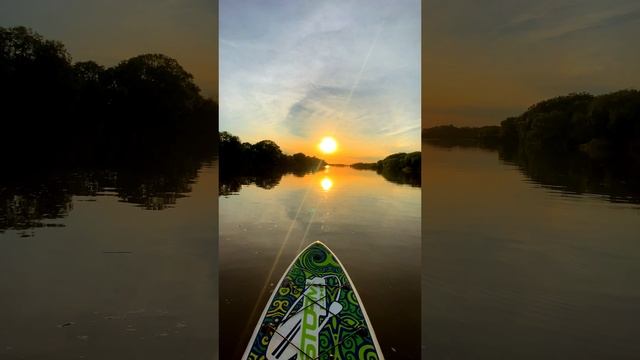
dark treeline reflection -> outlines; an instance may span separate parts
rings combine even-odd
[[[507,146],[487,147],[475,145],[475,147],[497,152],[499,159],[505,163],[517,166],[521,172],[535,183],[549,189],[571,195],[593,194],[601,196],[612,202],[619,202],[640,204],[640,167],[628,158],[595,158],[582,151],[573,151],[562,153],[558,153],[546,151],[525,151],[521,148]],[[438,147],[451,148],[457,147],[466,148],[474,147],[470,144],[456,144],[445,141],[433,141],[429,139],[424,139],[425,143]]]
[[[56,222],[48,221],[65,217],[73,208],[72,196],[88,196],[87,201],[92,201],[91,197],[108,195],[117,197],[120,201],[134,204],[148,210],[162,210],[173,206],[179,198],[186,196],[191,190],[191,185],[205,160],[183,159],[175,162],[165,162],[153,164],[149,161],[143,165],[123,164],[117,167],[103,168],[80,167],[51,169],[39,169],[35,166],[22,172],[4,175],[0,183],[0,232],[7,230],[23,230],[45,226],[64,226]],[[26,237],[30,233],[22,232]]]
[[[41,225],[41,219],[55,219],[65,216],[72,208],[71,196],[76,195],[96,196],[106,192],[116,195],[123,201],[137,204],[147,209],[162,209],[175,203],[176,199],[188,192],[200,166],[214,157],[217,149],[217,103],[202,96],[191,75],[180,66],[176,60],[161,54],[147,54],[134,57],[107,69],[92,61],[73,63],[63,44],[47,39],[24,27],[0,28],[0,132],[3,138],[0,142],[0,159],[2,166],[0,181],[0,229],[25,229]]]
[[[326,164],[324,160],[301,153],[290,155],[284,154],[276,143],[270,140],[263,140],[253,144],[246,142],[241,142],[240,138],[227,132],[219,132],[219,195],[228,195],[239,192],[243,185],[255,184],[261,188],[270,189],[278,185],[283,175],[289,173],[300,176],[316,171]]]
[[[551,189],[569,194],[593,194],[602,196],[611,202],[619,202],[640,204],[640,167],[628,160],[611,158],[606,160],[592,157],[583,152],[574,151],[561,154],[545,152],[526,152],[506,147],[499,150],[499,158],[506,163],[518,166],[522,173],[534,182]]]

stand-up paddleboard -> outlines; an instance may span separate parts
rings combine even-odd
[[[322,242],[315,242],[304,249],[292,263],[278,283],[254,331],[243,357],[246,360],[261,360],[364,359],[369,360],[384,359],[372,327],[359,296],[343,266],[334,254]]]

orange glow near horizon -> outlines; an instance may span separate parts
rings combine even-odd
[[[358,162],[373,162],[382,159],[393,152],[392,148],[388,150],[381,146],[375,146],[371,143],[360,139],[355,139],[349,136],[345,135],[338,137],[339,134],[332,134],[331,138],[336,142],[336,147],[335,151],[331,153],[327,153],[322,150],[321,145],[324,137],[315,141],[308,139],[296,139],[280,137],[275,140],[278,144],[282,143],[282,151],[289,154],[300,152],[310,156],[315,156],[324,160],[330,164],[350,164]]]
[[[282,152],[289,155],[297,153],[303,153],[308,156],[314,156],[324,160],[330,164],[343,164],[347,165],[359,162],[369,163],[378,161],[393,153],[404,151],[419,151],[419,147],[407,150],[403,148],[404,144],[396,141],[382,142],[377,142],[370,139],[363,139],[353,135],[320,130],[316,133],[322,134],[323,136],[313,137],[300,137],[300,138],[274,133],[266,133],[262,134],[258,137],[252,137],[239,135],[241,142],[255,143],[267,139],[274,141],[280,147]],[[324,134],[329,134],[336,142],[336,150],[332,153],[324,153],[320,147]]]

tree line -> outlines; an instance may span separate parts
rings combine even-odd
[[[388,156],[374,163],[356,163],[349,165],[353,168],[361,170],[373,170],[388,180],[396,183],[407,184],[418,186],[421,184],[421,151],[408,153],[396,153]]]
[[[428,142],[441,140],[462,143],[469,139],[482,143],[490,143],[530,153],[535,152],[560,153],[581,150],[594,156],[602,157],[619,156],[640,159],[640,90],[622,90],[617,92],[596,96],[586,93],[575,93],[542,101],[531,106],[523,114],[503,120],[499,127],[457,128],[449,125],[423,129],[423,139]]]
[[[240,138],[225,131],[219,133],[219,163],[221,175],[250,175],[272,173],[293,173],[297,175],[303,175],[309,172],[317,171],[320,167],[326,165],[325,161],[316,157],[306,155],[302,153],[298,153],[291,155],[284,154],[278,145],[274,142],[270,140],[263,140],[253,144],[246,142],[241,142]]]
[[[454,146],[471,147],[494,148],[499,146],[501,135],[501,131],[500,126],[464,127],[458,127],[451,125],[444,125],[423,129],[422,136],[425,141],[446,147]]]
[[[0,106],[2,110],[0,125],[3,140],[0,144],[0,157],[5,162],[19,163],[37,161],[41,164],[97,162],[106,164],[143,158],[147,161],[164,161],[168,158],[193,157],[204,152],[215,153],[217,136],[217,103],[202,96],[191,75],[174,59],[162,54],[144,54],[122,61],[111,67],[105,67],[93,61],[74,62],[61,42],[46,39],[32,30],[24,27],[0,28]]]

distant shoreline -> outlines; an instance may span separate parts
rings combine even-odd
[[[283,175],[290,173],[299,176],[316,172],[326,165],[338,167],[348,167],[360,170],[363,169],[374,170],[388,180],[392,182],[414,186],[420,186],[421,160],[421,152],[403,153],[396,153],[374,163],[336,164],[328,164],[324,160],[301,153],[291,155],[285,154],[275,142],[270,140],[263,140],[254,144],[243,142],[238,137],[223,130],[219,135],[219,154],[220,194],[226,195],[234,192],[243,184],[259,181],[261,187],[269,188],[278,184]]]
[[[528,153],[544,152],[549,153],[562,153],[574,151],[583,152],[594,158],[629,157],[640,161],[640,90],[622,90],[617,92],[596,96],[585,93],[571,94],[546,100],[533,105],[521,115],[503,120],[499,126],[465,127],[457,127],[452,125],[438,126],[422,129],[423,142],[444,146],[477,147],[495,149],[506,147]]]

